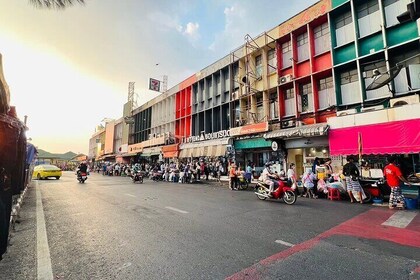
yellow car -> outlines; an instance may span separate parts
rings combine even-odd
[[[39,179],[37,180],[49,178],[50,177],[54,177],[58,180],[62,175],[62,173],[61,169],[56,166],[52,165],[42,164],[43,165],[39,165],[34,168],[33,177]]]

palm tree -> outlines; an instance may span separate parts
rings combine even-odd
[[[85,0],[29,0],[30,3],[39,8],[56,9],[63,9],[67,7],[71,6],[75,3],[85,4]]]

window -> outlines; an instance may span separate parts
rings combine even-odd
[[[336,45],[339,46],[349,43],[353,41],[354,41],[354,32],[353,28],[351,11],[350,11],[336,18],[336,31],[335,29],[336,34]]]
[[[259,55],[255,57],[256,73],[257,78],[262,77],[262,55]]]
[[[301,100],[300,104],[301,112],[309,112],[313,111],[313,98],[311,82],[307,84],[303,84],[299,86],[299,88]]]
[[[321,54],[325,52],[330,50],[330,32],[328,23],[325,23],[321,25],[314,28],[314,35],[315,51],[315,55]]]
[[[285,116],[288,116],[295,115],[295,107],[294,92],[294,88],[290,88],[285,91]]]
[[[410,0],[384,0],[384,4],[383,2],[385,12],[385,16],[386,26],[388,27],[399,24],[399,22],[397,18],[397,16],[406,11],[407,11],[407,5],[412,1]]]
[[[369,35],[373,33],[381,30],[381,15],[379,11],[379,5],[378,0],[372,0],[360,5],[357,9],[358,19],[359,32],[359,36],[362,37]]]
[[[319,109],[325,109],[331,106],[336,105],[336,99],[333,82],[333,78],[331,77],[326,77],[328,78],[320,79],[318,82],[318,87],[319,105]]]
[[[365,87],[369,86],[374,80],[377,74],[381,73],[385,73],[387,70],[385,61],[381,61],[370,65],[366,65],[363,69],[363,74],[365,85]],[[374,90],[372,90],[366,91],[366,94],[367,100],[375,99],[389,96],[390,95],[387,87],[385,86]]]
[[[298,61],[304,61],[308,59],[309,59],[309,55],[308,38],[308,33],[304,33],[304,34],[298,36],[297,39],[297,45],[298,57]]]
[[[282,44],[282,68],[286,68],[292,66],[292,54],[291,41],[289,41],[287,42]]]
[[[341,92],[342,104],[345,105],[353,104],[361,102],[361,98],[360,89],[358,81],[358,75],[357,68],[353,70],[341,73],[340,77],[341,83]]]
[[[233,67],[233,74],[234,86],[234,90],[237,90],[239,87],[239,68],[237,65]]]
[[[267,72],[268,74],[272,74],[272,73],[276,72],[277,63],[276,59],[277,61],[276,53],[275,49],[270,49],[267,54],[268,58]]]
[[[277,92],[275,92],[270,94],[270,102],[270,119],[277,119],[279,116],[279,107],[277,95]]]

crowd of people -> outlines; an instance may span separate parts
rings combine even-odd
[[[229,188],[232,190],[238,190],[239,185],[243,182],[250,184],[252,179],[256,177],[254,164],[249,161],[243,167],[232,161],[217,160],[213,161],[201,160],[183,161],[166,163],[162,162],[148,163],[149,162],[131,164],[106,162],[98,163],[90,168],[94,172],[100,173],[105,176],[131,176],[137,172],[141,172],[143,176],[162,181],[182,183],[191,183],[203,180],[215,179],[219,181],[221,176],[228,176],[229,180]],[[271,163],[267,163],[260,175],[259,180],[267,184],[270,192],[273,192],[280,177],[285,180],[295,191],[298,196],[316,199],[321,196],[327,197],[329,188],[337,188],[342,193],[348,195],[351,203],[358,202],[362,204],[365,194],[360,182],[361,177],[359,169],[356,165],[352,156],[349,156],[346,163],[339,172],[334,173],[330,158],[323,159],[315,158],[311,168],[306,168],[304,174],[298,178],[296,174],[296,164],[290,163],[286,172],[283,171],[279,174],[274,173],[271,168]],[[389,202],[389,208],[400,207],[404,200],[399,186],[401,182],[409,183],[402,175],[395,163],[395,157],[388,157],[388,164],[384,170],[384,175],[391,190],[391,196]],[[321,167],[322,172],[318,171]]]

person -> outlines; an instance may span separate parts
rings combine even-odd
[[[326,175],[328,182],[330,182],[330,183],[334,181],[334,179],[332,175],[333,173],[333,169],[331,165],[331,161],[332,162],[330,158],[326,158],[328,159],[325,159],[325,163],[324,164]]]
[[[79,166],[78,167],[78,171],[82,173],[87,173],[87,168],[88,168],[85,162],[81,162]]]
[[[354,163],[354,159],[351,155],[347,157],[347,162],[343,167],[343,174],[345,177],[346,184],[347,186],[347,191],[349,195],[352,204],[353,202],[354,204],[354,199],[353,192],[357,192],[359,195],[360,199],[360,203],[363,204],[362,191],[361,185],[360,185],[359,181],[360,173],[357,167]]]
[[[304,173],[302,180],[304,186],[307,190],[305,197],[313,198],[316,199],[317,197],[313,191],[314,187],[315,174],[313,173],[312,169],[311,169]]]
[[[248,161],[248,163],[246,167],[245,174],[245,179],[249,182],[247,183],[251,183],[252,177],[252,165],[251,161]]]
[[[291,163],[287,172],[288,183],[292,188],[294,184],[295,186],[295,191],[297,195],[301,197],[303,195],[301,195],[297,186],[297,180],[295,170],[295,164],[293,163]]]
[[[233,162],[230,166],[229,172],[230,184],[229,188],[232,190],[237,190],[238,188],[237,176],[236,171],[236,164],[234,163]]]
[[[317,174],[317,169],[320,165],[320,159],[317,157],[315,157],[312,167],[312,172],[313,174]]]
[[[396,207],[401,208],[405,208],[405,202],[403,194],[402,194],[400,186],[401,182],[404,182],[411,186],[411,183],[404,178],[400,169],[395,163],[396,159],[394,155],[387,158],[388,164],[384,169],[384,175],[387,183],[391,189],[391,192],[389,200],[389,209],[395,209]]]
[[[261,182],[262,180],[265,184],[269,185],[269,196],[271,196],[271,194],[274,190],[274,187],[278,184],[276,180],[278,178],[277,175],[273,174],[271,171],[271,163],[267,162],[265,165],[265,167],[262,172],[261,177]]]

